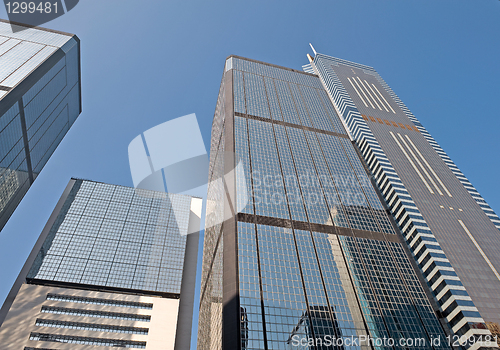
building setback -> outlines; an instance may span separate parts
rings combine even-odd
[[[451,349],[445,337],[454,335],[450,324],[439,311],[438,305],[384,200],[345,124],[340,109],[332,103],[330,95],[317,75],[230,55],[226,62],[213,122],[210,161],[198,337],[198,349],[330,349],[337,348],[372,349],[376,348]],[[475,324],[475,335],[491,335],[482,320]],[[392,340],[396,344],[361,342],[369,337],[377,341]],[[494,346],[493,342],[482,344],[475,338],[473,348]],[[326,344],[327,339],[337,339],[338,347]],[[400,345],[421,338],[420,344]],[[348,339],[358,339],[355,345]]]
[[[498,254],[500,247],[500,219],[469,181],[423,126],[373,68],[317,53],[309,65],[303,67],[308,71],[318,74],[325,89],[347,128],[351,138],[359,148],[403,234],[404,238],[439,306],[439,315],[447,321],[455,334],[464,335],[478,334],[485,321],[491,330],[497,334],[500,321],[500,258]]]
[[[0,19],[0,230],[2,229],[60,142],[81,112],[80,45],[80,41],[76,35],[35,27],[13,33],[10,22]]]
[[[93,349],[97,346],[113,349],[121,347],[155,350],[188,350],[190,346],[199,233],[187,234],[196,231],[200,224],[200,199],[183,195],[175,195],[84,180],[71,179],[0,311],[0,341],[3,349]]]

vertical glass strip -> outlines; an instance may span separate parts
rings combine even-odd
[[[330,212],[333,222],[336,226],[349,227],[349,224],[345,214],[333,180],[331,176],[320,147],[316,138],[316,133],[309,131],[304,131],[308,142],[312,157],[314,161],[324,193],[326,194],[326,199],[329,206]]]
[[[302,125],[299,117],[297,113],[288,83],[280,80],[274,80],[282,112],[283,120],[286,122],[297,125]]]
[[[289,137],[290,144],[296,167],[299,181],[310,222],[321,224],[332,225],[332,222],[329,211],[324,198],[324,194],[314,167],[314,164],[307,146],[307,142],[303,131],[295,128],[285,127]]]
[[[326,342],[330,337],[338,338],[342,338],[342,332],[339,324],[336,319],[337,313],[340,309],[340,305],[330,305],[326,297],[322,279],[310,233],[309,231],[299,230],[293,230],[297,241],[297,245],[308,302],[308,313],[311,320],[311,324],[315,338],[322,344]]]
[[[302,95],[304,99],[305,104],[308,110],[313,126],[318,129],[328,131],[335,132],[335,129],[332,124],[327,114],[324,109],[315,88],[304,86],[299,86]]]
[[[234,111],[236,112],[246,114],[245,101],[245,95],[243,77],[243,73],[237,70],[233,70],[233,82],[234,104]]]
[[[275,124],[274,127],[280,158],[282,169],[283,177],[286,188],[288,204],[290,209],[291,215],[293,220],[306,222],[308,221],[304,207],[304,203],[299,186],[299,179],[295,169],[286,133],[284,126]]]
[[[382,315],[377,302],[377,296],[372,288],[370,284],[370,280],[364,267],[364,262],[361,254],[356,245],[356,237],[338,236],[339,241],[347,263],[356,291],[361,308],[366,321],[370,337],[383,339],[391,336],[388,332]],[[373,346],[377,350],[393,349],[393,346],[382,346]]]
[[[335,313],[334,317],[343,338],[347,338],[352,337],[357,338],[368,335],[363,319],[354,288],[350,279],[348,269],[345,262],[337,236],[324,233],[313,232],[313,237],[317,253],[319,264],[323,276],[326,292],[330,305]],[[348,348],[361,349],[370,349],[370,346],[353,346]]]
[[[209,273],[203,280],[201,295],[199,318],[198,337],[198,350],[216,350],[222,348],[222,312],[223,258],[222,254],[223,250],[223,240],[221,239],[218,246],[214,247],[213,256],[213,264]],[[204,258],[204,265],[207,261]]]
[[[278,98],[273,79],[272,79],[268,77],[264,77],[265,86],[266,86],[267,97],[268,97],[271,114],[273,120],[277,120],[282,121],[283,119],[281,113],[281,111]]]
[[[238,263],[239,275],[240,309],[241,335],[242,349],[248,350],[252,349],[259,350],[264,349],[264,333],[261,304],[260,284],[256,238],[255,225],[243,222],[238,222]]]
[[[291,229],[271,226],[257,225],[260,260],[262,276],[263,299],[265,311],[268,346],[269,349],[287,349],[292,348],[293,340],[306,340],[311,337],[307,308],[293,234]]]
[[[251,178],[252,174],[250,166],[250,160],[247,129],[247,119],[235,116],[234,119],[235,145],[235,153],[236,161],[243,166],[243,174],[240,166],[237,167],[236,176],[237,208],[244,208],[239,211],[243,213],[253,214],[253,206],[251,202],[246,203],[243,193],[247,193],[249,197],[252,193]],[[220,190],[225,193],[224,189]]]
[[[289,219],[289,213],[287,207],[283,181],[272,128],[272,124],[251,119],[248,120],[250,146],[252,166],[253,190],[256,214],[258,215]]]
[[[267,101],[266,91],[263,78],[262,76],[249,73],[244,73],[245,91],[245,95],[247,110],[248,114],[265,118],[270,118],[269,107]]]
[[[312,127],[314,127],[313,126],[307,112],[307,110],[300,92],[299,87],[298,85],[289,83],[291,84],[289,84],[293,99],[294,100],[296,109],[301,120],[303,126]]]
[[[331,123],[333,124],[335,128],[337,133],[347,134],[341,120],[340,119],[336,112],[334,107],[331,102],[325,90],[317,90],[317,92],[330,119]]]

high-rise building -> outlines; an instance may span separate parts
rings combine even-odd
[[[491,330],[498,333],[500,315],[500,219],[440,146],[373,68],[317,53],[305,69],[318,75],[334,106],[354,142],[358,146],[376,181],[404,237],[440,308],[440,314],[452,328],[454,333],[460,335],[477,334],[485,321]]]
[[[0,342],[2,349],[93,349],[97,346],[134,348],[156,350],[186,350],[190,348],[199,233],[186,234],[199,231],[201,211],[201,199],[184,195],[175,195],[83,180],[71,179],[0,311]]]
[[[230,55],[226,61],[213,123],[211,147],[198,337],[198,349],[388,349],[451,349],[448,340],[455,336],[422,273],[407,244],[380,191],[367,164],[363,159],[343,117],[346,106],[332,104],[332,94],[317,75]],[[478,319],[464,335],[491,335],[482,321]],[[473,347],[492,345],[475,337]],[[467,313],[466,305],[460,312]],[[441,283],[442,278],[431,283]]]
[[[80,41],[76,35],[40,28],[29,28],[13,33],[11,23],[0,19],[0,230],[2,229],[62,139],[81,112],[80,55]]]

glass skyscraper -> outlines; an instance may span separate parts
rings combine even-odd
[[[457,333],[443,312],[430,287],[443,282],[444,276],[428,282],[421,266],[442,265],[429,257],[441,257],[436,239],[422,234],[413,236],[420,246],[428,245],[432,255],[415,258],[401,232],[406,232],[408,221],[395,221],[392,213],[394,202],[387,204],[384,195],[388,194],[377,182],[370,167],[372,159],[363,160],[364,148],[356,143],[344,114],[350,115],[355,108],[352,104],[335,104],[332,97],[346,95],[345,91],[330,91],[324,81],[309,65],[304,72],[230,55],[226,61],[212,128],[208,194],[198,334],[198,349],[444,349],[451,349],[449,342]],[[494,341],[481,343],[477,337],[484,334],[490,335],[482,319],[477,319],[464,334],[473,334],[472,347],[495,345]],[[477,312],[464,306],[460,310],[467,318]],[[405,186],[395,183],[396,191]],[[440,287],[443,295],[450,290]]]
[[[80,41],[76,35],[40,28],[29,28],[13,33],[10,22],[0,19],[0,230],[1,230],[55,149],[81,112]]]
[[[73,349],[73,344],[88,345],[84,349],[96,346],[126,347],[130,348],[188,350],[190,344],[199,233],[193,233],[200,224],[199,199],[190,196],[169,194],[84,180],[72,179],[42,233],[0,312],[0,341],[3,349],[33,349],[42,348]],[[16,329],[18,323],[27,324],[21,329]]]

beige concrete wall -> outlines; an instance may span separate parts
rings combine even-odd
[[[100,338],[141,341],[146,341],[146,350],[174,350],[176,326],[179,303],[179,299],[174,299],[82,290],[34,285],[23,284],[0,330],[0,342],[2,350],[22,350],[26,346],[66,350],[97,349],[92,345],[85,345],[35,341],[29,341],[30,332],[45,333]],[[149,329],[148,335],[118,333],[36,326],[35,322],[37,318],[52,320],[59,320],[77,322],[147,328]],[[132,314],[150,315],[152,321],[148,322],[54,314],[41,312],[41,306],[50,306],[90,310],[94,310]],[[48,293],[85,297],[148,303],[154,304],[152,309],[142,309],[105,305],[99,305],[49,300],[46,299]],[[104,350],[117,348],[100,346],[98,348]]]

